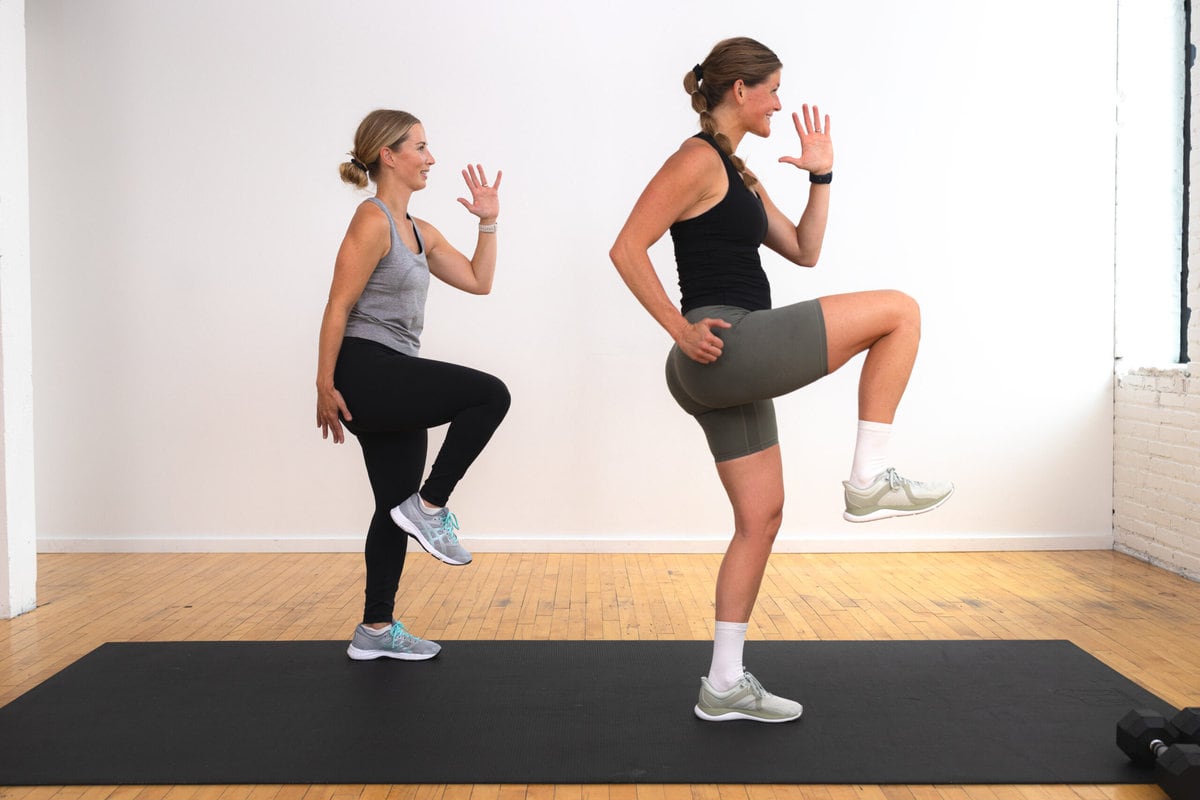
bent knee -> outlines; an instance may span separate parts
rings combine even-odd
[[[888,289],[882,291],[891,307],[901,316],[914,318],[919,320],[920,314],[920,306],[916,299],[901,290]]]
[[[505,383],[498,378],[493,377],[488,396],[490,404],[503,414],[506,414],[510,407],[511,403],[511,395]]]
[[[915,298],[899,290],[884,290],[888,304],[891,309],[896,321],[897,327],[904,326],[912,326],[919,334],[921,322],[921,313],[919,304]]]

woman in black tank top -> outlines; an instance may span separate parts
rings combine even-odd
[[[697,418],[706,435],[733,510],[735,530],[718,575],[713,663],[703,679],[695,714],[705,720],[747,719],[781,723],[800,717],[801,704],[771,694],[742,666],[742,644],[772,546],[782,521],[783,475],[772,400],[843,366],[866,350],[858,392],[859,432],[850,477],[844,483],[847,520],[856,522],[928,511],[946,501],[954,487],[947,483],[919,483],[898,476],[886,454],[890,428],[917,354],[921,319],[916,301],[898,291],[877,291],[827,296],[773,310],[768,280],[758,258],[761,243],[796,265],[813,267],[821,255],[830,200],[833,160],[829,117],[806,105],[792,115],[802,154],[778,159],[809,173],[811,183],[806,208],[796,223],[774,206],[763,186],[734,153],[745,135],[770,136],[772,115],[782,108],[778,95],[782,65],[774,53],[753,39],[737,38],[719,42],[706,59],[684,75],[684,85],[700,118],[702,133],[683,142],[646,187],[611,249],[610,258],[635,296],[675,341],[667,362],[667,385],[683,409]],[[649,248],[669,230],[674,240],[682,303],[678,310],[668,297],[649,258]]]

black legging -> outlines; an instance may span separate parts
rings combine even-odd
[[[491,375],[465,367],[406,355],[369,340],[346,336],[337,361],[334,380],[353,418],[343,423],[360,441],[375,500],[375,509],[366,538],[365,551],[366,576],[364,623],[392,622],[395,598],[407,551],[407,535],[392,522],[389,511],[417,491],[431,505],[446,506],[453,489],[493,435],[509,408],[510,396],[504,383]],[[427,454],[427,429],[449,423],[449,428],[426,482],[421,485]]]

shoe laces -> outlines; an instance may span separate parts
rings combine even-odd
[[[390,631],[393,647],[399,643],[410,644],[418,638],[407,630],[402,622],[396,620],[391,627]]]
[[[750,687],[756,696],[761,698],[769,694],[762,685],[757,678],[747,671],[743,672],[743,679]]]
[[[915,483],[909,479],[899,476],[894,468],[889,467],[884,473],[888,480],[891,490],[898,490],[902,485]]]
[[[437,538],[442,539],[454,545],[458,545],[458,539],[456,532],[459,528],[459,524],[454,514],[448,510],[444,510],[441,524],[435,534]]]

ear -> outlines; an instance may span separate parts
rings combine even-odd
[[[731,88],[731,91],[736,102],[740,104],[745,100],[747,89],[746,85],[743,79],[737,79]]]

